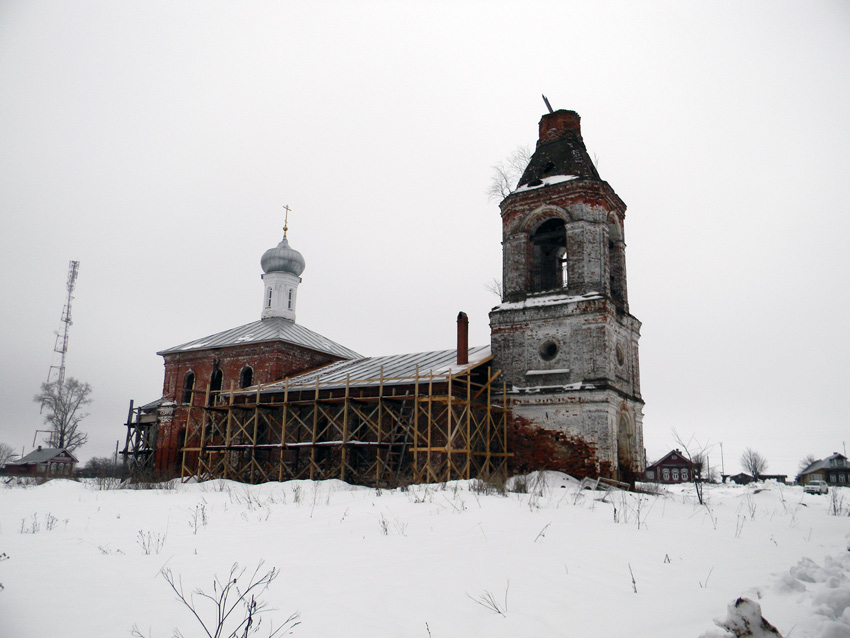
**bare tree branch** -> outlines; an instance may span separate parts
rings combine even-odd
[[[233,563],[227,580],[223,582],[216,576],[213,581],[212,594],[197,588],[187,597],[184,593],[182,578],[176,577],[169,568],[164,568],[161,573],[182,604],[189,609],[209,638],[245,638],[258,632],[262,623],[261,615],[269,610],[266,603],[258,598],[279,575],[279,570],[275,567],[261,575],[262,561],[245,583],[246,568]],[[300,624],[298,613],[294,613],[281,625],[276,628],[272,626],[268,631],[271,638]],[[195,602],[195,596],[209,601],[215,613],[208,613],[215,618],[203,619]],[[232,622],[227,621],[235,611],[236,615]],[[175,635],[182,636],[179,630],[175,630]],[[237,598],[232,600],[231,595]]]
[[[813,454],[809,454],[799,461],[798,472],[801,473],[818,460]]]
[[[0,443],[0,467],[1,467],[8,462],[13,460],[17,455],[11,445],[4,443]]]
[[[516,187],[531,158],[531,152],[527,146],[519,146],[503,161],[493,166],[493,172],[490,185],[487,191],[489,201],[500,201],[509,195]]]
[[[86,443],[88,435],[78,430],[79,424],[88,414],[80,411],[81,407],[90,403],[91,386],[72,378],[67,378],[63,384],[57,381],[42,384],[40,393],[35,396],[33,400],[47,410],[44,420],[51,430],[50,434],[45,438],[45,442],[52,447],[65,449],[72,451]]]
[[[767,470],[768,464],[766,458],[756,451],[748,447],[741,456],[740,461],[741,465],[745,471],[749,473],[755,480],[759,480],[761,474],[762,474]]]
[[[674,428],[672,431],[674,439],[684,452],[687,459],[692,463],[691,480],[694,486],[700,506],[704,504],[702,484],[705,479],[702,475],[709,446],[707,445],[700,445],[693,437],[686,443]]]

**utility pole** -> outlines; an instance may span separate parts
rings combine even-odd
[[[48,375],[48,383],[54,375],[54,369],[58,372],[57,380],[60,386],[63,385],[65,376],[65,365],[68,348],[68,341],[69,329],[72,324],[71,307],[73,296],[72,294],[74,290],[79,268],[79,261],[70,261],[67,282],[67,299],[62,313],[61,320],[64,325],[62,330],[62,334],[56,333],[56,342],[53,350],[61,354],[61,359],[60,366],[51,366]]]

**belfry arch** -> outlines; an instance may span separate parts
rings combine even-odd
[[[621,220],[614,212],[608,215],[608,266],[610,293],[613,300],[623,311],[628,311],[626,276],[625,245]]]
[[[556,217],[548,220],[539,225],[536,230],[529,234],[530,254],[529,274],[530,292],[536,292],[556,289],[564,287],[568,281],[566,265],[567,261],[566,226],[563,219]]]

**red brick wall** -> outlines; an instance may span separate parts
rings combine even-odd
[[[252,384],[265,384],[340,360],[340,357],[281,342],[272,343],[250,344],[218,349],[204,349],[164,355],[165,373],[163,391],[163,406],[160,411],[160,426],[157,438],[155,468],[158,475],[165,478],[180,474],[180,450],[189,411],[182,405],[184,376],[191,371],[196,375],[192,405],[203,406],[215,363],[222,372],[222,391],[240,387],[240,375],[247,365],[253,369]]]

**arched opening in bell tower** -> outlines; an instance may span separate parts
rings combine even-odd
[[[566,232],[564,220],[556,217],[543,223],[530,235],[531,260],[529,276],[530,291],[537,292],[555,289],[566,286],[568,281],[567,270],[567,259]]]
[[[608,219],[608,260],[610,293],[612,298],[620,309],[627,310],[627,297],[625,263],[625,244],[623,238],[623,231],[620,220],[612,212]]]

